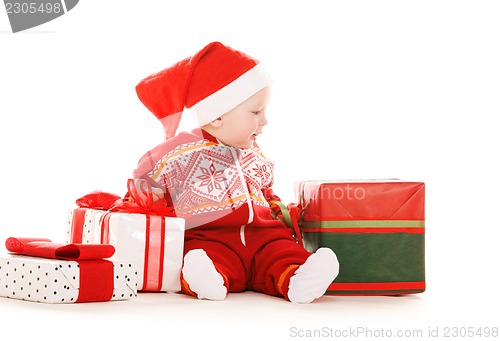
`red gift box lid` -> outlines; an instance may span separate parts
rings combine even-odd
[[[347,180],[345,181],[301,181],[296,184],[296,193],[299,203],[304,207],[303,220],[308,221],[361,220],[425,220],[425,184],[421,182],[410,182],[398,180]]]

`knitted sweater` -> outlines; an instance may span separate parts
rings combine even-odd
[[[206,131],[196,129],[191,132],[183,132],[153,148],[140,159],[138,166],[134,172],[134,178],[146,179],[155,187],[163,189],[168,205],[173,205],[178,216],[186,219],[186,228],[203,227],[201,228],[239,227],[248,224],[266,226],[276,225],[276,221],[272,218],[268,201],[280,199],[272,192],[274,162],[264,156],[255,142],[251,148],[243,149],[224,145]]]

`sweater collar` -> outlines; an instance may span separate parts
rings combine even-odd
[[[198,136],[203,139],[222,145],[226,146],[214,136],[208,132],[200,128],[196,128],[198,129],[193,129],[192,132],[194,135]],[[249,149],[247,150],[253,149],[257,147],[257,144],[254,140],[251,147],[246,149]],[[240,149],[242,148],[231,147],[236,149]]]
[[[201,138],[212,142],[219,143],[221,143],[217,140],[218,139],[206,131],[200,128],[197,128],[192,130],[192,134],[193,134],[200,137]]]

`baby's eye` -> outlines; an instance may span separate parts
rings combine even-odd
[[[253,111],[252,113],[256,115],[260,114],[262,111],[263,110],[258,110],[260,111]]]

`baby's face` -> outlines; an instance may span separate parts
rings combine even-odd
[[[235,108],[219,118],[220,125],[213,134],[217,139],[226,145],[241,148],[250,148],[253,142],[262,131],[263,127],[267,124],[266,113],[266,108],[271,94],[270,87],[266,87],[258,92]]]

